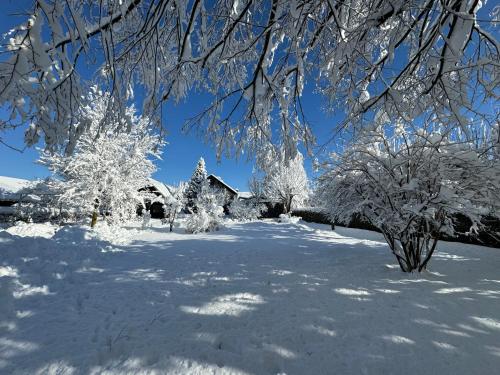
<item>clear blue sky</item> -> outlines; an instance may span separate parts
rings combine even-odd
[[[222,177],[227,183],[240,190],[247,190],[247,182],[252,173],[253,164],[245,159],[235,160],[223,158],[218,164],[215,155],[215,151],[194,134],[185,135],[181,131],[181,127],[186,119],[193,116],[209,102],[201,95],[193,95],[184,102],[177,105],[170,103],[165,107],[164,116],[166,128],[169,134],[166,139],[168,143],[164,150],[163,159],[157,162],[158,170],[154,177],[159,180],[170,184],[189,179],[200,156],[205,158],[208,172]],[[35,163],[39,153],[34,149],[27,149],[21,153],[0,144],[0,175],[29,179],[45,177],[50,174],[46,168]],[[304,98],[306,113],[315,130],[320,142],[328,137],[329,131],[334,128],[333,119],[328,119],[320,109],[321,99],[309,90],[305,94]],[[14,26],[24,21],[25,17],[17,15],[24,10],[30,9],[32,1],[28,0],[0,0],[0,32],[4,33]],[[25,128],[0,134],[2,140],[15,147],[23,148],[23,135]],[[306,160],[306,169],[312,174],[311,160]],[[0,108],[0,116],[6,116]]]

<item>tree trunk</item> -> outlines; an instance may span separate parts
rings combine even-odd
[[[416,271],[420,272],[426,269],[426,267],[434,252],[438,241],[438,237],[422,237],[417,234],[413,234],[403,239],[388,241],[390,247],[397,259],[401,269],[404,272],[409,273]],[[398,241],[402,249],[396,249],[396,241]],[[388,236],[385,236],[387,241]]]
[[[92,214],[91,227],[92,228],[94,228],[97,222],[98,216],[97,208],[94,208],[94,210]]]
[[[291,204],[293,197],[294,196],[287,196],[284,203],[284,214],[288,214],[291,210]]]

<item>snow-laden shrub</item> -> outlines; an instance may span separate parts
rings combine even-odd
[[[187,186],[186,184],[181,182],[177,187],[173,187],[169,189],[170,195],[164,198],[163,206],[165,210],[165,219],[162,220],[162,223],[169,224],[169,229],[171,233],[173,230],[174,224],[180,213],[185,206],[186,200],[185,193]]]
[[[301,217],[303,221],[310,222],[324,224],[332,225],[333,224],[328,214],[324,212],[324,209],[316,207],[303,207],[292,210],[291,216],[296,216]]]
[[[186,221],[186,231],[189,233],[197,233],[217,230],[221,227],[224,214],[223,206],[225,198],[223,194],[218,190],[211,187],[210,186],[208,181],[204,181],[200,191],[195,201],[196,212],[193,212]]]
[[[464,133],[445,133],[432,124],[427,129],[421,128],[414,131],[400,127],[387,132],[382,125],[360,134],[344,151],[343,155],[333,155],[330,163],[324,166],[325,170],[319,181],[319,193],[332,220],[348,224],[355,215],[368,222],[382,232],[403,272],[421,271],[425,269],[435,250],[438,240],[444,235],[453,236],[459,233],[454,221],[457,215],[462,215],[470,221],[469,234],[477,233],[484,225],[482,219],[487,215],[500,216],[500,156],[491,145],[497,142],[495,138],[471,139]],[[478,129],[471,129],[470,134],[489,134]]]
[[[282,223],[293,224],[294,224],[298,223],[301,219],[301,217],[293,216],[292,216],[289,214],[280,214],[278,221]]]
[[[145,228],[151,227],[151,214],[149,210],[145,210],[143,213],[142,218],[142,223],[141,225],[143,229],[147,229]]]
[[[234,199],[231,203],[229,207],[229,213],[232,218],[239,221],[249,221],[258,219],[261,215],[261,213],[265,210],[265,206],[257,203],[252,200],[242,200]]]
[[[186,223],[186,231],[193,234],[217,230],[218,228],[218,222],[213,220],[213,217],[203,208],[198,208],[197,212],[192,214],[187,218]]]

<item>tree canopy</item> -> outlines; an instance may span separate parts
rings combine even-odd
[[[391,123],[410,122],[422,117],[431,118],[445,126],[465,128],[470,119],[494,124],[498,115],[492,107],[498,96],[499,43],[490,29],[498,20],[499,8],[484,10],[479,0],[201,0],[66,0],[33,0],[33,6],[26,21],[5,34],[1,50],[3,57],[0,63],[0,104],[8,111],[8,118],[1,119],[0,130],[18,126],[26,127],[26,143],[31,146],[42,137],[49,148],[73,143],[80,133],[77,119],[89,84],[96,80],[113,95],[106,122],[117,123],[111,118],[125,114],[126,104],[137,89],[144,93],[143,112],[161,127],[161,107],[166,101],[183,99],[193,90],[202,90],[211,94],[211,101],[207,108],[186,123],[186,127],[200,126],[219,154],[227,150],[239,155],[245,148],[255,151],[277,139],[293,154],[298,141],[310,146],[314,140],[302,103],[304,88],[308,83],[324,96],[327,109],[342,108],[346,115],[336,128],[360,126],[378,116],[387,117]]]

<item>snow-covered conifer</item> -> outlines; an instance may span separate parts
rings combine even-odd
[[[187,185],[184,192],[186,203],[187,210],[192,212],[196,210],[196,204],[197,198],[201,191],[202,187],[205,182],[207,178],[207,173],[204,158],[200,157],[192,176]]]

